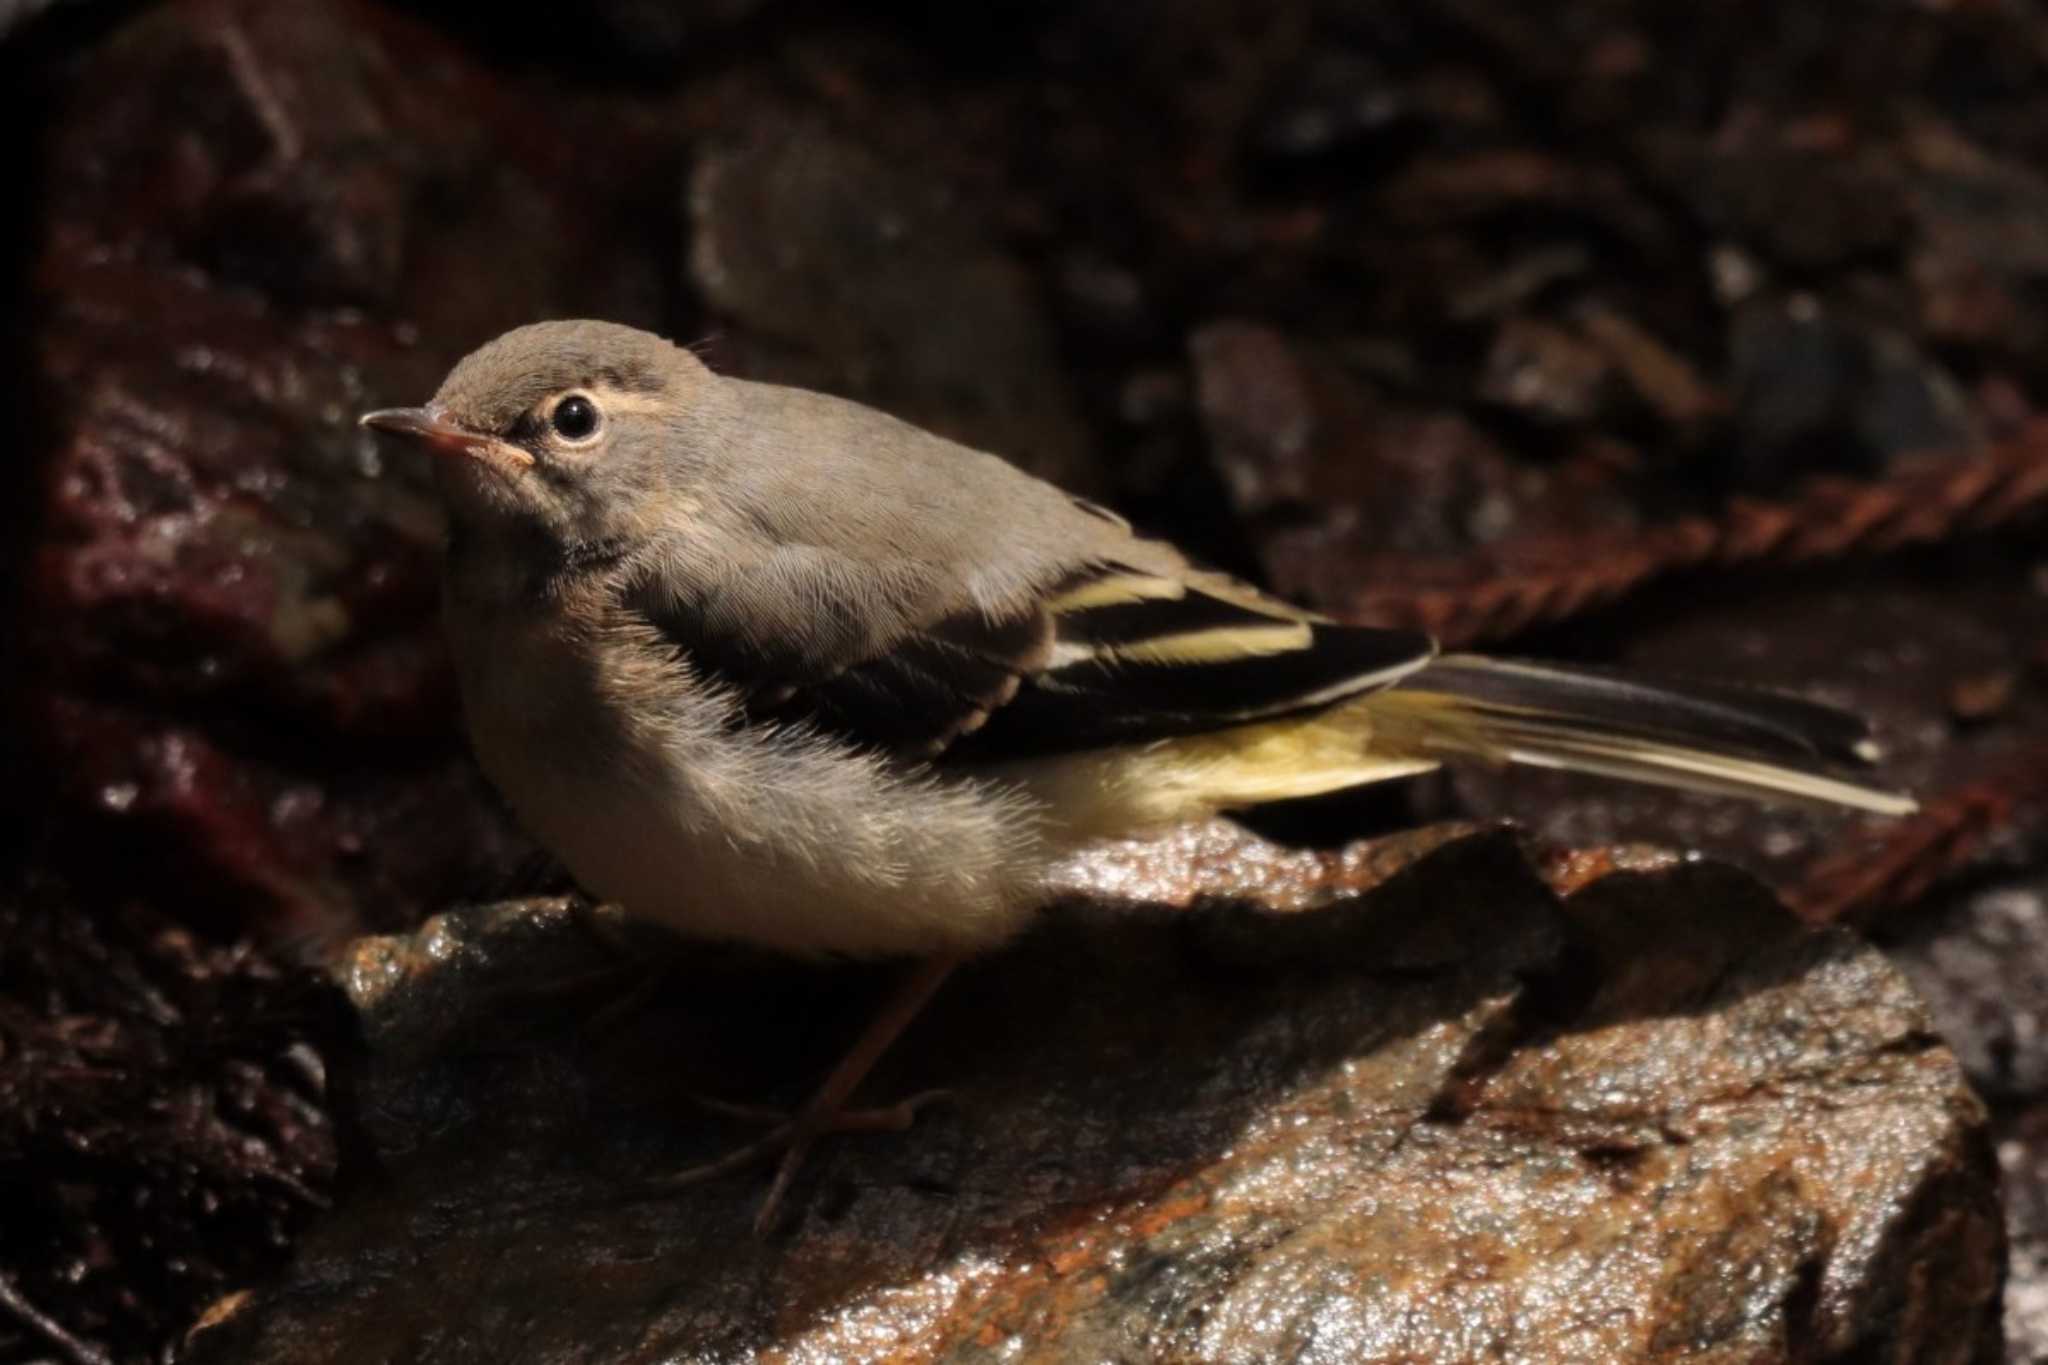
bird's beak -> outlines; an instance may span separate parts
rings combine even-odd
[[[442,455],[467,457],[501,469],[515,470],[532,464],[532,459],[523,451],[491,436],[471,431],[455,423],[436,407],[381,409],[364,414],[359,420],[363,427],[404,437]]]

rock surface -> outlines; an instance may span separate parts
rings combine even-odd
[[[949,1087],[909,1133],[836,1139],[817,1153],[765,1241],[746,1231],[762,1182],[745,1175],[650,1196],[644,1182],[745,1140],[745,1130],[692,1109],[688,1096],[794,1090],[858,1017],[844,972],[678,962],[640,1003],[599,1022],[567,1005],[516,1005],[521,989],[602,966],[596,939],[552,901],[484,907],[439,917],[415,936],[359,944],[346,978],[367,1027],[354,1111],[377,1157],[280,1284],[234,1300],[196,1339],[193,1361],[723,1359],[1379,1361],[1448,1359],[1990,1362],[1997,1359],[2002,1235],[1984,1114],[1915,998],[1882,956],[1841,931],[1808,935],[1743,874],[1705,863],[1607,874],[1560,901],[1503,834],[1409,838],[1326,864],[1291,863],[1238,835],[1250,882],[1219,855],[1175,896],[1231,895],[1192,914],[1073,902],[1013,950],[965,969],[873,1081],[874,1095]],[[1150,886],[1139,851],[1114,876]]]

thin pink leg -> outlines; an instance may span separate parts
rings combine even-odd
[[[812,1143],[822,1134],[838,1131],[902,1131],[912,1124],[916,1110],[945,1093],[933,1090],[883,1108],[854,1110],[844,1108],[848,1099],[905,1029],[914,1021],[963,958],[949,956],[925,960],[905,979],[803,1107],[792,1117],[785,1117],[762,1139],[719,1159],[663,1179],[662,1185],[683,1185],[717,1177],[779,1154],[776,1172],[753,1225],[757,1234],[765,1232]],[[706,1107],[736,1117],[755,1119],[767,1117],[770,1111],[703,1100]]]

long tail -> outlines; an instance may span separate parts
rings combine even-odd
[[[1853,715],[1819,704],[1740,688],[1649,683],[1615,674],[1463,655],[1445,655],[1392,687],[1360,700],[1374,723],[1376,748],[1441,759],[1468,758],[1566,769],[1684,789],[1768,799],[1796,799],[1900,816],[1917,809],[1911,797],[1858,783],[1834,774],[1840,769],[1866,767],[1879,756],[1865,723]]]

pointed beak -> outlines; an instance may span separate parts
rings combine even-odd
[[[362,427],[403,437],[441,455],[466,457],[500,468],[517,468],[531,465],[532,459],[526,453],[491,436],[467,430],[451,420],[435,406],[382,409],[366,413],[359,420]]]
[[[404,437],[442,454],[476,455],[490,442],[490,438],[460,428],[432,407],[383,409],[366,413],[358,420],[363,427]]]

